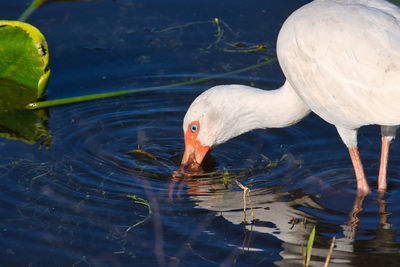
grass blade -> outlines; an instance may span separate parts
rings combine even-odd
[[[306,253],[306,267],[309,265],[310,260],[312,251],[312,247],[314,242],[315,234],[315,225],[310,235],[307,246]]]

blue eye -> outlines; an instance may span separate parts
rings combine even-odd
[[[196,133],[199,129],[199,128],[198,124],[194,123],[190,126],[190,129],[192,133]]]

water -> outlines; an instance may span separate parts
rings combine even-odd
[[[121,97],[51,108],[45,123],[51,137],[44,143],[29,144],[15,140],[1,139],[0,178],[0,254],[2,266],[269,266],[301,266],[301,245],[306,243],[313,226],[317,229],[311,266],[322,266],[333,236],[337,240],[330,266],[397,266],[399,261],[400,191],[400,147],[397,140],[391,146],[388,192],[382,199],[375,190],[363,200],[356,198],[354,173],[346,150],[333,127],[312,114],[297,125],[283,129],[257,130],[234,139],[214,149],[207,159],[206,169],[210,174],[182,179],[172,176],[178,168],[183,151],[182,119],[189,104],[201,92],[213,85],[231,83],[253,84],[266,89],[273,89],[284,81],[277,63],[237,75],[220,77],[201,84],[180,86]],[[52,75],[48,90],[48,99],[125,89],[164,85],[233,70],[251,65],[274,53],[273,48],[280,25],[289,13],[308,1],[272,1],[264,3],[241,1],[176,1],[128,1],[52,2],[42,7],[28,20],[44,33],[49,44]],[[370,185],[376,186],[380,148],[379,127],[366,127],[359,132],[359,147]],[[247,225],[243,225],[243,191],[235,184],[234,179],[249,187],[255,214],[259,221],[251,225],[250,211],[247,212]],[[28,3],[24,1],[2,1],[0,12],[2,19],[16,19]],[[267,44],[267,50],[248,53],[238,52],[229,43]],[[223,40],[217,43],[216,26],[211,22],[216,16],[231,28],[223,27]],[[132,152],[139,147],[149,154]]]

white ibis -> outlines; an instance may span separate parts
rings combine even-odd
[[[281,88],[267,91],[241,85],[223,85],[214,87],[201,94],[191,105],[185,116],[183,124],[185,143],[185,151],[182,161],[182,166],[199,166],[208,150],[212,147],[253,129],[289,126],[299,121],[312,111],[328,122],[336,126],[339,134],[350,153],[357,181],[357,192],[365,195],[370,192],[357,147],[357,132],[361,126],[377,124],[381,126],[382,148],[377,190],[385,192],[387,186],[386,179],[389,145],[400,123],[400,8],[383,0],[315,0],[294,12],[285,22],[280,31],[277,42],[277,53],[279,62],[287,80]]]

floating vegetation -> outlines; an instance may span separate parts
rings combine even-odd
[[[264,160],[268,162],[269,163],[265,166],[268,168],[277,167],[279,163],[283,161],[283,160],[287,158],[288,154],[286,153],[282,155],[279,159],[277,158],[273,160],[272,160],[266,156],[262,154],[261,155],[261,156],[263,159]]]
[[[198,21],[190,22],[182,24],[171,26],[161,29],[157,30],[155,29],[151,29],[148,31],[155,33],[164,33],[172,31],[181,30],[190,27],[203,24],[214,24],[217,26],[217,30],[216,35],[222,35],[223,33],[223,27],[227,28],[230,32],[236,35],[232,29],[230,28],[228,24],[221,20],[217,18],[213,19],[215,20]]]
[[[224,49],[225,52],[231,52],[250,53],[262,51],[267,49],[267,45],[265,44],[248,44],[244,42],[238,42],[236,43],[230,44],[226,44],[231,47],[225,48]]]
[[[135,150],[133,150],[126,152],[129,154],[140,154],[148,157],[156,161],[158,161],[158,159],[156,157],[149,153],[141,149],[140,150],[140,145],[137,146],[139,147]]]
[[[225,30],[234,37],[238,36],[238,33],[234,32],[228,24],[222,20],[218,18],[214,18],[213,20],[191,22],[177,25],[170,26],[159,30],[151,29],[150,32],[155,33],[167,33],[173,31],[182,30],[186,28],[200,25],[205,24],[211,24],[216,26],[216,31],[214,35],[216,39],[210,44],[206,48],[207,51],[213,48],[222,43],[222,51],[227,52],[252,53],[256,52],[267,51],[269,47],[267,44],[250,44],[244,41],[236,42],[229,41],[225,33]],[[276,58],[276,54],[270,50],[268,56],[272,58]]]
[[[259,63],[243,68],[216,75],[211,75],[203,78],[193,79],[166,85],[142,88],[135,88],[98,94],[73,97],[46,101],[38,101],[34,100],[27,103],[22,107],[26,109],[37,109],[67,104],[75,103],[92,100],[118,96],[140,92],[156,90],[201,83],[212,80],[216,78],[229,76],[243,72],[252,70],[275,61],[276,57],[275,53],[270,53],[262,56],[264,57],[256,61]],[[225,40],[225,29],[233,35],[237,35],[229,26],[229,25],[219,18],[214,18],[213,20],[192,22],[172,26],[159,30],[149,30],[149,32],[158,34],[170,32],[183,29],[191,26],[203,24],[209,24],[216,25],[217,30],[215,35],[217,39],[204,50],[208,50],[221,43],[224,46],[228,46],[230,48],[235,47],[242,52],[246,52],[243,48],[243,46],[249,46],[245,48],[247,52],[262,51],[266,50],[267,46],[262,44],[260,45],[244,45],[244,42],[236,43],[233,45]],[[44,0],[35,1],[28,9],[29,11],[26,16],[29,16],[29,12],[33,12],[37,8],[45,2]],[[48,77],[50,73],[49,70],[41,83],[41,87],[45,87],[47,84]],[[230,70],[233,68],[225,65],[224,68]],[[166,40],[171,40],[170,36],[167,36]],[[45,56],[49,57],[46,52]],[[224,51],[226,47],[221,50]],[[43,51],[40,48],[39,51]]]
[[[217,26],[217,35],[222,35],[222,33],[219,19],[217,17],[216,19],[215,17],[214,22]]]
[[[129,232],[131,229],[136,227],[144,223],[151,217],[152,213],[151,207],[149,203],[144,199],[136,196],[137,195],[129,195],[126,197],[128,197],[135,201],[133,202],[136,204],[138,204],[146,206],[148,209],[148,215],[143,219],[131,226],[126,229],[126,232]]]
[[[229,184],[231,181],[231,179],[229,178],[231,178],[228,170],[224,168],[224,172],[222,174],[223,183],[225,187],[225,189],[228,189],[229,185]]]

